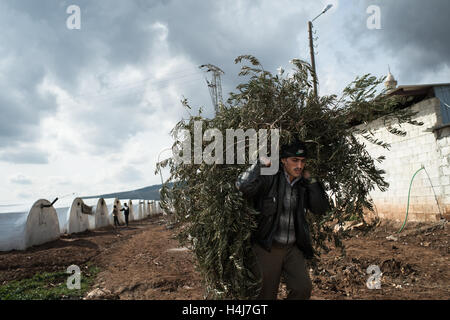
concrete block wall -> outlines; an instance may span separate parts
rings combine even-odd
[[[383,155],[387,158],[377,167],[386,171],[385,178],[390,185],[388,191],[382,192],[376,188],[370,193],[375,205],[375,210],[380,218],[394,220],[401,223],[405,218],[407,209],[408,196],[411,180],[416,172],[423,166],[425,170],[418,171],[412,183],[409,200],[408,221],[436,221],[440,219],[441,214],[448,219],[450,212],[450,128],[444,128],[434,132],[430,129],[442,124],[439,99],[431,98],[409,107],[418,113],[413,120],[425,123],[421,126],[416,126],[409,124],[400,125],[393,123],[392,127],[408,132],[406,136],[399,136],[391,134],[387,129],[383,119],[378,119],[366,125],[358,125],[357,129],[371,129],[375,138],[391,145],[389,149],[385,149],[366,140],[360,135],[356,135],[357,139],[366,145],[366,149],[373,158]]]

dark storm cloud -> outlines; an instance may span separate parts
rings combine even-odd
[[[249,54],[256,56],[260,61],[265,69],[274,72],[278,66],[287,64],[289,60],[300,55],[297,49],[296,37],[299,32],[306,34],[306,15],[295,10],[299,8],[279,8],[275,11],[269,12],[263,8],[263,4],[271,3],[266,1],[230,1],[226,2],[214,1],[191,1],[183,1],[183,10],[176,10],[176,7],[166,7],[162,9],[171,11],[163,14],[170,30],[169,39],[172,46],[187,53],[197,65],[209,63],[219,66],[226,73],[223,78],[224,86],[232,91],[240,80],[237,75],[241,66],[234,64],[234,60],[238,55]],[[224,92],[225,99],[229,92]]]
[[[23,141],[29,142],[39,138],[39,124],[42,117],[58,111],[54,97],[42,96],[38,89],[47,76],[71,95],[76,95],[83,80],[83,75],[102,62],[105,66],[104,73],[111,73],[127,65],[138,65],[145,62],[151,50],[152,30],[146,27],[148,21],[138,5],[144,2],[104,1],[99,2],[85,1],[29,1],[25,0],[17,1],[8,0],[0,3],[0,27],[2,31],[0,36],[0,112],[3,124],[0,128],[0,148],[16,145]],[[81,30],[69,30],[66,26],[66,21],[69,16],[65,9],[72,4],[81,6]],[[153,1],[154,5],[158,5],[161,1]],[[146,5],[149,9],[153,6]]]
[[[447,38],[450,31],[450,20],[448,16],[450,9],[450,0],[431,0],[427,1],[415,0],[397,0],[393,1],[365,0],[357,3],[353,1],[358,9],[353,11],[353,15],[347,24],[347,32],[352,43],[358,43],[365,56],[382,55],[393,58],[400,69],[394,72],[400,78],[418,81],[427,73],[437,72],[446,66],[450,66],[450,43]],[[370,5],[378,5],[381,10],[381,30],[369,30],[366,26],[366,22],[370,14],[366,13],[366,8]]]
[[[0,92],[0,110],[2,118],[9,118],[9,123],[0,128],[0,148],[16,145],[23,141],[31,142],[40,137],[39,126],[42,118],[58,111],[54,98],[41,96],[38,89],[45,79],[49,79],[73,97],[84,93],[82,87],[86,75],[94,75],[100,84],[105,75],[113,75],[127,67],[139,68],[159,54],[156,40],[161,34],[151,26],[158,21],[168,27],[168,40],[170,54],[186,57],[196,65],[211,63],[220,67],[227,73],[223,78],[223,95],[225,100],[240,80],[237,76],[240,66],[234,65],[234,59],[240,54],[253,54],[260,60],[266,70],[274,71],[278,66],[287,64],[290,59],[300,55],[296,38],[299,32],[306,34],[306,19],[296,1],[286,8],[268,1],[211,1],[195,0],[175,1],[119,0],[103,1],[73,0],[67,1],[45,0],[38,1],[28,0],[15,1],[7,0],[0,3]],[[125,97],[107,103],[96,105],[97,110],[78,120],[97,126],[88,142],[105,146],[119,145],[115,141],[134,135],[142,128],[142,112],[123,111],[122,106],[134,107],[139,101]],[[66,29],[67,7],[73,4],[81,7],[81,30]],[[180,93],[188,98],[201,90],[205,91],[206,85],[202,80],[197,88],[191,87]],[[103,113],[103,121],[88,120],[100,118]],[[211,108],[209,98],[206,106]],[[274,5],[277,10],[269,10]]]

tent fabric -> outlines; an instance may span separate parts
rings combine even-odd
[[[59,223],[60,231],[61,234],[66,234],[67,232],[68,220],[70,212],[70,207],[57,207],[59,208],[55,208],[55,209],[57,213]]]
[[[136,221],[143,219],[142,218],[139,211],[139,200],[135,199],[134,198],[132,204],[133,216]]]
[[[83,214],[86,214],[93,215],[93,211],[94,212],[92,207],[87,205],[84,203],[82,203],[81,206],[81,210]]]
[[[96,220],[96,215],[97,205],[98,199],[83,199],[84,204],[90,208],[91,214],[87,214],[88,220],[88,230],[94,230],[97,228],[96,225],[95,218]],[[90,200],[95,200],[93,201],[88,201]]]
[[[60,235],[60,230],[57,213],[55,209],[48,200],[42,199],[36,202],[31,209],[27,219],[25,230],[25,246],[26,248],[59,239]]]
[[[118,208],[119,212],[118,219],[120,224],[124,224],[125,222],[123,212],[119,211],[122,207],[120,200],[116,198],[106,198],[105,201],[107,207],[108,213],[108,218],[110,222],[111,225],[114,225],[114,221],[112,211],[113,213],[113,207],[115,204]]]
[[[90,198],[88,199],[83,199],[84,204],[91,208],[92,214],[88,215],[89,226],[89,230],[93,230],[104,227],[110,225],[108,215],[108,210],[105,202],[103,198]]]
[[[89,220],[87,215],[82,213],[82,207],[84,203],[81,198],[78,197],[74,199],[70,208],[67,227],[67,232],[68,234],[84,232],[84,231],[88,230],[89,226]]]
[[[29,210],[25,212],[11,212],[9,213],[5,212],[0,214],[0,251],[21,250],[25,250],[25,228]]]
[[[128,202],[128,206],[130,210],[129,219],[129,221],[133,221],[137,220],[135,216],[135,214],[133,204],[134,206],[133,201],[131,198]]]
[[[104,199],[100,198],[98,201],[96,208],[95,217],[95,227],[98,228],[106,227],[106,226],[110,225],[108,214],[108,208]]]
[[[124,203],[126,203],[130,210],[129,211],[129,221],[133,221],[135,220],[133,212],[134,211],[132,207],[132,203],[130,203],[131,199],[120,199],[122,206],[123,209],[124,207]],[[120,212],[124,220],[124,212],[122,211]]]
[[[141,199],[139,202],[139,215],[141,220],[145,218],[144,209],[144,203]]]
[[[60,235],[60,229],[57,212],[53,207],[43,207],[51,205],[49,201],[42,199],[37,201],[31,206],[24,205],[24,206],[12,208],[4,208],[0,214],[0,251],[20,250],[24,250],[32,246],[41,244],[58,239]],[[15,212],[6,212],[8,209]]]

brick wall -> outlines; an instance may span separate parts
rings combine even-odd
[[[382,119],[378,119],[366,125],[356,126],[360,129],[371,129],[377,139],[390,144],[389,150],[373,144],[366,140],[361,135],[357,135],[358,140],[365,144],[369,153],[374,157],[384,155],[387,159],[377,166],[386,171],[385,178],[390,185],[388,191],[382,192],[376,188],[370,195],[374,201],[376,214],[381,218],[393,220],[400,222],[405,219],[408,199],[408,192],[413,175],[424,165],[425,170],[418,171],[413,181],[410,194],[408,221],[435,221],[440,219],[440,213],[448,219],[450,215],[450,128],[446,127],[433,132],[431,128],[442,124],[439,98],[431,98],[411,106],[412,110],[419,112],[413,119],[424,123],[421,127],[408,124],[402,124],[400,129],[408,133],[403,137],[389,133]],[[392,127],[399,128],[398,124]]]

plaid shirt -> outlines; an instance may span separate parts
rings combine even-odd
[[[294,188],[295,183],[301,179],[297,178],[290,182],[288,174],[284,171],[285,176],[287,181],[286,186],[285,195],[283,201],[283,208],[280,217],[278,226],[276,231],[274,235],[274,240],[279,243],[284,244],[291,244],[295,243],[296,239],[295,234],[294,217],[297,207],[298,197],[298,193],[296,188]]]

